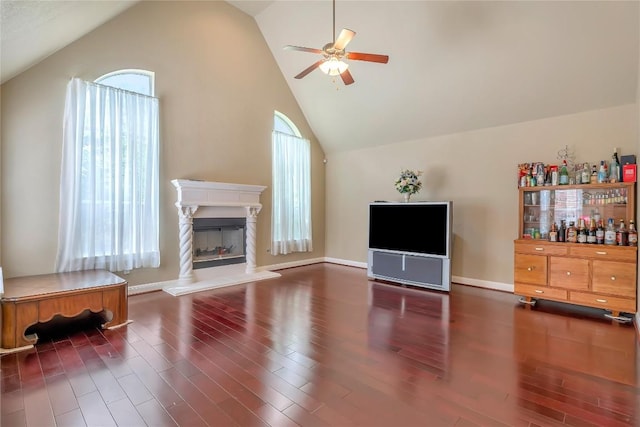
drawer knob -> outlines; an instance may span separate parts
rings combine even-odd
[[[615,275],[614,277],[613,275],[611,278],[612,281],[615,281],[616,279]]]
[[[526,269],[529,271],[533,271],[535,267],[531,266]]]
[[[605,299],[596,299],[596,302],[603,303],[607,303],[607,300]]]
[[[535,292],[536,293],[541,294],[545,293],[543,292],[545,291],[536,289]]]
[[[571,275],[571,272],[569,271],[568,270],[566,274],[568,275],[566,276],[569,276]]]
[[[601,255],[607,255],[607,252],[605,251],[596,251],[596,254]]]
[[[544,251],[544,248],[542,247],[536,247],[535,250],[538,251]]]

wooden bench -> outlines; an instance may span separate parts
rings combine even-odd
[[[0,299],[0,354],[31,348],[39,340],[36,334],[25,335],[27,328],[40,322],[47,322],[55,316],[74,317],[87,310],[96,313],[105,311],[106,322],[101,326],[106,329],[117,328],[128,323],[128,304],[127,281],[107,271],[97,270],[71,272],[19,277],[4,280],[4,293]]]

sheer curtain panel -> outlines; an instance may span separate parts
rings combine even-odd
[[[158,267],[160,262],[159,249],[159,144],[158,99],[74,78],[68,83],[63,126],[63,148],[60,190],[60,211],[59,238],[56,268],[57,272],[104,268],[113,271],[126,271],[143,267]]]
[[[309,140],[280,132],[274,130],[272,140],[273,193],[272,232],[271,254],[273,255],[312,251],[311,202],[310,163],[310,144]]]

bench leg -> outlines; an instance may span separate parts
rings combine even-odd
[[[102,326],[103,329],[114,329],[130,323],[128,319],[128,295],[126,286],[123,286],[116,289],[109,290],[102,293],[103,301],[103,308],[107,311],[111,312],[112,316]]]

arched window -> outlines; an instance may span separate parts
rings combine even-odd
[[[272,234],[271,255],[286,254],[293,252],[312,252],[311,199],[310,141],[303,138],[294,123],[285,115],[275,110],[274,115],[274,128],[272,136],[272,169],[273,185]]]
[[[293,122],[285,115],[279,112],[280,111],[275,111],[274,116],[274,130],[283,133],[295,136],[301,138],[302,136],[300,132]]]
[[[63,130],[63,146],[60,206],[60,228],[56,271],[68,271],[104,268],[113,271],[128,271],[135,268],[159,266],[159,101],[154,96],[154,72],[142,70],[121,70],[101,76],[94,83],[75,78],[68,83]]]
[[[96,83],[137,93],[150,96],[154,96],[154,81],[155,73],[150,71],[134,69],[130,69],[128,70],[121,70],[109,73],[102,76],[95,80]]]

